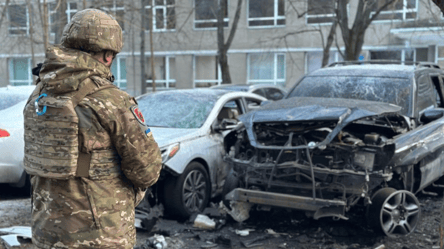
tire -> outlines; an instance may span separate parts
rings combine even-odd
[[[230,209],[230,205],[228,200],[225,197],[227,194],[239,186],[239,182],[237,174],[233,169],[231,169],[228,174],[225,180],[225,181],[222,192],[222,199],[225,206]]]
[[[170,177],[165,181],[164,194],[166,212],[171,215],[186,219],[195,213],[202,212],[206,207],[210,199],[211,183],[207,172],[203,165],[197,162],[191,162],[180,176],[176,177]]]

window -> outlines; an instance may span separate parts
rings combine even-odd
[[[285,25],[285,4],[284,0],[249,0],[248,11],[248,24],[250,27],[261,26],[281,26]]]
[[[323,54],[324,53],[320,51],[318,52],[307,52],[306,57],[307,64],[306,69],[306,73],[310,73],[322,67]],[[342,61],[344,60],[339,52],[330,52],[329,56],[329,60],[327,65],[335,62]]]
[[[22,35],[26,34],[27,35],[29,31],[29,17],[28,8],[24,5],[9,5],[8,10],[8,15],[9,25],[8,29],[10,35]]]
[[[153,20],[153,31],[159,31],[174,30],[176,22],[175,9],[175,0],[148,0],[149,4],[145,6],[146,10],[146,29],[149,30],[149,25],[151,13],[155,17]]]
[[[176,88],[176,77],[175,73],[176,69],[175,58],[173,57],[167,56],[165,57],[154,57],[154,67],[155,73],[156,89],[158,90]],[[152,75],[151,58],[147,56],[147,79],[148,87],[151,88],[152,86]]]
[[[219,64],[217,60],[217,56],[194,56],[194,88],[209,87],[216,85],[220,85],[222,83],[221,70]]]
[[[260,54],[249,54],[248,59],[248,84],[264,84],[285,85],[285,55],[277,53],[262,53]]]
[[[217,16],[218,4],[219,0],[195,0],[195,17],[194,24],[195,28],[217,28]],[[224,27],[228,27],[228,0],[220,0],[220,1],[224,8]]]
[[[27,85],[31,85],[32,83],[31,63],[31,59],[29,58],[10,58],[9,63],[9,79],[10,85],[16,86]]]
[[[59,12],[61,7],[59,1],[55,1],[57,2],[52,2],[48,3],[48,22],[50,33],[54,35],[55,35],[56,32],[57,34],[58,28],[62,28],[63,30],[63,27],[59,27],[57,26],[60,25],[63,20],[58,16],[61,14],[58,13],[57,8],[59,8]],[[66,21],[68,22],[70,21],[72,16],[77,12],[77,3],[75,2],[71,2],[66,4],[66,12],[67,17]]]
[[[50,33],[55,34],[57,31],[57,13],[56,9],[57,5],[57,2],[50,2],[52,3],[48,3],[48,24]]]
[[[370,51],[370,59],[373,60],[389,60],[405,62],[415,62],[428,61],[428,49],[426,48],[413,48],[409,49],[390,50]]]
[[[309,0],[311,1],[307,1],[307,12],[306,19],[308,24],[314,24],[331,23],[334,21],[335,15],[335,5],[336,1],[334,0]]]
[[[399,0],[388,6],[383,10],[380,13],[375,20],[387,20],[389,21],[394,20],[407,20],[416,19],[417,13],[418,0]],[[373,14],[386,3],[386,0],[377,0],[373,7],[374,11]]]
[[[66,9],[67,18],[68,22],[69,22],[74,14],[78,11],[77,8],[77,3],[75,2],[68,2],[67,5],[67,11]]]
[[[126,62],[126,58],[120,57],[116,57],[116,58],[113,62],[111,67],[111,71],[115,79],[114,84],[120,88],[121,89],[125,90],[127,87],[127,75]]]
[[[436,99],[435,90],[432,86],[430,80],[430,76],[424,74],[419,76],[416,79],[418,91],[417,94],[418,94],[417,101],[417,111],[420,113],[424,111],[426,109],[431,107],[432,106],[436,106]]]
[[[123,2],[116,0],[114,0],[109,3],[105,4],[102,5],[101,9],[106,12],[112,15],[116,20],[119,24],[123,32],[124,30],[124,22],[125,24],[124,17],[125,9],[124,4]]]

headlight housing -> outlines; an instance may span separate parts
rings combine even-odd
[[[167,147],[165,148],[167,149],[162,149],[162,163],[164,163],[176,155],[180,148],[180,144],[178,143],[176,143],[171,145]]]

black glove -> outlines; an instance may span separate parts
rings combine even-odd
[[[36,76],[39,76],[40,71],[43,64],[42,63],[38,63],[37,66],[32,69],[32,74]]]

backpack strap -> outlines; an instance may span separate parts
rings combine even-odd
[[[80,88],[75,95],[71,98],[73,107],[74,109],[86,96],[105,89],[110,88],[116,88],[116,86],[112,84],[109,84],[101,86],[97,86],[91,79],[87,78],[85,81],[85,85]],[[89,172],[92,153],[84,153],[79,150],[79,154],[77,164],[76,176],[81,177],[89,177]]]

